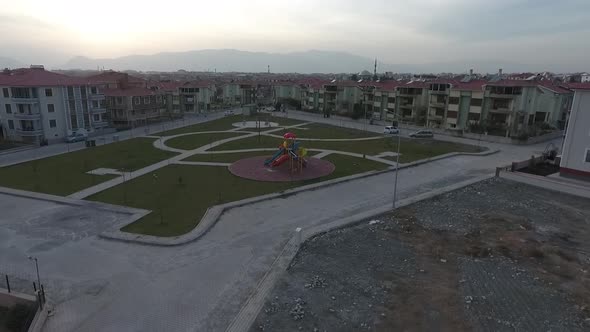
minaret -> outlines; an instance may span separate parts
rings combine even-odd
[[[374,71],[373,80],[376,81],[377,79],[377,60],[375,57],[374,67]]]
[[[267,65],[267,73],[270,74],[270,65]]]

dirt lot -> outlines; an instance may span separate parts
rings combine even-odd
[[[562,194],[499,179],[493,179],[400,209],[393,213],[347,228],[320,235],[306,242],[283,277],[278,282],[253,326],[251,331],[398,331],[463,331],[577,331],[590,331],[590,200]]]

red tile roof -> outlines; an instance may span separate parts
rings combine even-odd
[[[564,84],[564,86],[570,89],[575,90],[590,90],[590,82],[587,82],[583,83],[568,83]]]
[[[105,71],[99,74],[93,75],[86,78],[92,82],[101,83],[115,83],[120,80],[127,78],[128,82],[135,83],[146,82],[146,80],[125,73],[108,70],[110,71]]]
[[[465,82],[457,82],[453,85],[452,89],[460,90],[465,91],[483,91],[484,89],[484,85],[488,82],[484,80],[471,80],[473,81]]]
[[[572,93],[572,91],[566,88],[552,82],[548,80],[540,80],[542,81],[537,81],[538,85],[542,86],[556,93],[564,94],[568,94]]]
[[[60,86],[83,85],[93,84],[85,78],[73,77],[45,70],[41,68],[21,68],[18,69],[0,72],[0,85],[6,86],[25,87],[48,86]]]
[[[134,87],[129,88],[121,89],[101,89],[101,92],[106,96],[114,97],[125,96],[141,96],[160,95],[163,93],[146,88]]]

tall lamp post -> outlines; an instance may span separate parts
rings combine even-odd
[[[32,256],[28,256],[28,259],[34,261],[35,263],[36,269],[37,281],[39,289],[41,288],[40,276],[39,273],[38,260],[37,258]]]
[[[397,150],[396,162],[395,171],[394,187],[393,198],[393,209],[396,209],[397,191],[398,176],[399,166],[400,146],[401,144],[401,130],[399,127],[399,116],[397,112],[393,115],[398,121],[398,130],[397,137],[398,135]]]

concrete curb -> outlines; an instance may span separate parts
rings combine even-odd
[[[122,223],[113,227],[109,230],[102,233],[99,236],[106,239],[143,244],[161,246],[175,246],[187,244],[198,239],[208,232],[216,223],[224,212],[234,208],[278,198],[283,198],[303,192],[315,190],[345,182],[394,171],[395,167],[393,166],[381,171],[371,171],[298,187],[281,192],[248,198],[238,201],[213,206],[208,209],[195,228],[186,234],[172,237],[162,237],[123,232],[119,230],[129,224],[129,222]],[[469,153],[455,152],[400,165],[398,169],[402,169],[420,165],[430,162],[444,159],[460,155],[487,156],[498,152],[500,150],[489,150],[477,153]]]
[[[391,203],[346,218],[335,220],[329,220],[324,224],[320,224],[307,230],[296,229],[294,236],[287,243],[283,249],[259,283],[240,311],[232,321],[226,330],[228,332],[248,331],[262,308],[268,295],[278,279],[288,267],[300,248],[304,241],[323,233],[337,229],[348,227],[392,210],[393,210]],[[465,187],[484,180],[492,178],[495,174],[489,174],[460,182],[455,184],[401,200],[396,204],[396,208],[402,207],[446,193]]]
[[[12,154],[10,153],[15,153],[19,152],[33,149],[38,148],[38,146],[32,145],[28,145],[26,146],[22,146],[0,151],[0,156],[5,155]]]
[[[108,211],[126,214],[136,217],[137,220],[152,211],[147,210],[111,204],[93,201],[82,200],[48,194],[32,192],[4,187],[0,187],[0,194],[4,194],[14,196],[39,200],[77,207],[83,207]]]
[[[568,183],[549,178],[525,173],[500,171],[498,177],[533,186],[566,194],[573,195],[586,198],[590,198],[590,186],[583,186],[571,183]]]

